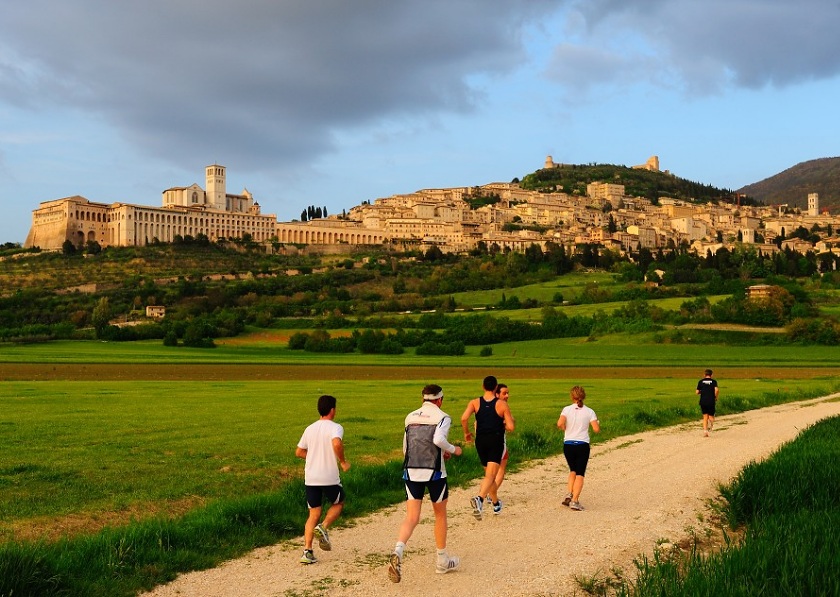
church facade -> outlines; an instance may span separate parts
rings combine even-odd
[[[118,202],[108,204],[92,202],[82,196],[73,196],[41,203],[38,209],[34,210],[32,225],[24,246],[52,250],[60,249],[67,240],[79,248],[91,240],[103,246],[142,246],[154,241],[171,242],[177,237],[205,235],[212,240],[223,238],[241,238],[248,233],[255,242],[269,241],[276,236],[277,216],[260,214],[260,208],[246,188],[240,195],[226,193],[226,171],[224,166],[214,164],[205,168],[206,190],[195,184],[188,187],[176,187],[164,190],[162,207],[144,206]]]

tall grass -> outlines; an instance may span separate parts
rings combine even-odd
[[[653,560],[643,559],[639,564],[639,580],[623,585],[617,593],[628,597],[736,595],[753,596],[840,595],[840,575],[836,572],[840,557],[840,417],[834,417],[811,426],[765,461],[747,465],[731,483],[720,489],[725,502],[724,513],[731,527],[746,527],[743,539],[736,543],[732,542],[720,552],[707,555],[695,551],[683,560],[668,558],[655,553]]]

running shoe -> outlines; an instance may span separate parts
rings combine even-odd
[[[568,493],[563,499],[561,504],[568,507],[569,506],[573,496],[572,493]]]
[[[396,553],[392,553],[389,558],[388,572],[388,576],[391,581],[398,584],[401,580],[401,561],[399,555]]]
[[[456,556],[446,556],[446,559],[442,561],[439,559],[436,565],[436,574],[445,574],[451,571],[459,569],[460,563],[460,558]]]
[[[581,511],[585,509],[580,503],[579,501],[571,501],[569,505],[570,509],[572,510]]]
[[[314,529],[315,536],[318,540],[320,548],[325,551],[330,551],[332,548],[330,540],[327,532],[320,523]]]
[[[502,510],[502,502],[500,499],[499,501],[493,504],[493,513],[496,515],[500,514]]]
[[[478,520],[482,520],[483,508],[483,499],[479,496],[471,498],[470,502],[473,509],[473,516]]]
[[[318,561],[314,555],[313,550],[309,549],[305,549],[302,556],[300,559],[300,563],[305,564],[313,564]]]
[[[488,506],[492,505],[492,499],[489,493],[485,497],[485,504]]]

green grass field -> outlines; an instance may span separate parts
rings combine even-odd
[[[294,448],[305,426],[317,418],[315,401],[322,392],[338,397],[338,421],[344,425],[346,449],[354,468],[342,477],[349,494],[346,521],[403,499],[399,471],[403,417],[419,404],[420,387],[429,382],[440,382],[445,392],[444,408],[456,420],[451,439],[461,441],[458,420],[468,400],[478,394],[482,375],[504,368],[518,429],[511,436],[512,464],[560,452],[562,437],[554,424],[573,384],[582,382],[603,426],[595,442],[656,427],[699,420],[694,387],[703,367],[712,366],[721,385],[720,415],[838,391],[836,350],[793,346],[756,347],[659,345],[649,336],[613,336],[599,341],[557,340],[494,345],[494,357],[479,357],[476,350],[461,358],[418,358],[414,356],[322,355],[287,350],[282,343],[252,344],[244,338],[212,350],[165,348],[159,343],[60,342],[34,345],[0,345],[0,371],[35,365],[46,374],[46,381],[4,380],[0,385],[0,595],[128,595],[173,578],[178,572],[208,567],[257,547],[300,535],[306,511],[302,496],[302,461],[294,458]],[[254,365],[291,365],[297,376],[290,381],[232,380],[209,381],[99,380],[95,375],[104,362],[126,367],[141,364],[181,369],[225,365],[249,372]],[[453,484],[469,484],[482,470],[473,450],[450,464],[450,479]],[[59,366],[88,373],[85,381],[49,376]],[[339,363],[347,366],[347,378],[329,380],[318,372]],[[550,367],[538,380],[527,374],[532,367]],[[583,377],[574,380],[565,375],[573,366]],[[413,375],[422,365],[426,379]]]
[[[294,448],[304,427],[317,418],[315,402],[319,394],[330,393],[339,399],[337,420],[345,426],[348,458],[363,465],[401,459],[402,420],[418,404],[420,387],[432,380],[381,381],[383,380],[321,382],[219,382],[5,382],[0,391],[0,538],[14,538],[14,529],[32,527],[50,534],[49,518],[88,517],[92,529],[98,516],[108,520],[160,511],[185,500],[195,504],[274,490],[302,473],[302,463],[294,457]],[[586,379],[589,403],[601,416],[603,431],[597,441],[659,425],[697,419],[694,382],[681,379],[616,379]],[[506,379],[512,390],[511,404],[519,429],[513,436],[559,437],[554,424],[567,400],[570,381]],[[744,409],[745,404],[760,405],[801,395],[814,396],[837,388],[830,381],[742,380],[722,380],[721,413]],[[445,409],[456,421],[452,439],[461,439],[459,418],[469,399],[479,394],[480,380],[444,379]],[[522,452],[519,459],[542,455]]]
[[[503,293],[507,299],[516,296],[521,300],[528,299],[534,299],[544,303],[552,302],[557,292],[563,295],[564,300],[571,300],[577,297],[585,286],[589,283],[611,286],[615,284],[613,274],[602,272],[587,273],[583,272],[577,272],[564,275],[547,282],[522,286],[515,288],[499,289],[480,291],[459,292],[452,295],[459,306],[471,308],[497,305],[501,301]]]
[[[618,334],[593,340],[570,338],[495,344],[492,357],[479,357],[480,346],[467,346],[467,353],[460,357],[418,357],[411,351],[398,355],[381,355],[317,353],[288,350],[285,340],[279,339],[273,343],[253,344],[238,338],[231,341],[220,340],[217,349],[203,349],[180,347],[163,347],[159,341],[113,343],[93,341],[83,342],[63,341],[31,345],[0,344],[0,363],[73,363],[86,364],[109,363],[151,364],[196,363],[252,364],[361,365],[406,367],[431,365],[449,368],[462,366],[505,367],[577,366],[582,367],[645,366],[668,367],[695,367],[698,373],[708,366],[716,370],[730,367],[832,367],[840,364],[840,351],[834,347],[785,345],[773,346],[748,346],[669,344],[656,343],[656,333],[640,334]]]

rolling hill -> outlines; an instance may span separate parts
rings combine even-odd
[[[833,212],[840,208],[840,157],[816,159],[800,163],[774,176],[738,189],[739,193],[745,194],[759,202],[770,205],[782,204],[786,203],[791,207],[807,208],[807,198],[809,193],[819,193],[820,209],[829,209]]]

